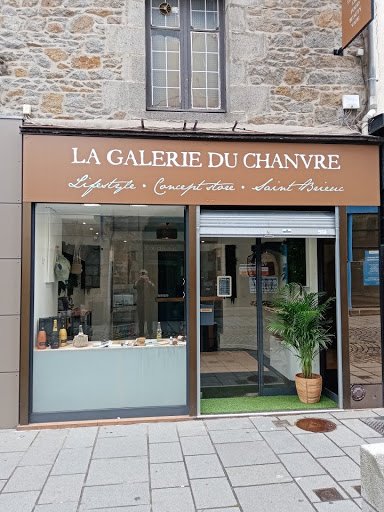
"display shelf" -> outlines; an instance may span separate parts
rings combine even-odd
[[[120,342],[118,343],[112,343],[112,344],[103,346],[103,345],[94,346],[94,342],[90,342],[88,346],[82,347],[75,347],[70,344],[66,346],[55,349],[51,349],[49,346],[45,349],[37,349],[35,346],[35,352],[40,353],[58,352],[79,351],[88,351],[92,350],[97,351],[114,350],[145,349],[177,347],[185,347],[187,342],[179,342],[175,345],[170,342],[166,344],[157,343],[157,342],[148,343],[145,345],[135,345],[125,344],[122,346]],[[132,340],[125,340],[130,342]]]

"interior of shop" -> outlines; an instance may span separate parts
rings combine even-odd
[[[33,376],[32,411],[37,414],[74,411],[155,407],[186,407],[186,328],[185,323],[184,207],[176,207],[51,204],[38,204],[35,213],[35,274],[33,352]],[[43,383],[57,379],[67,381],[61,392]],[[77,387],[84,388],[82,393],[74,393]]]
[[[282,396],[295,394],[294,375],[300,371],[297,357],[282,345],[280,341],[268,331],[267,326],[273,312],[273,298],[278,289],[290,282],[297,282],[310,291],[319,291],[319,259],[323,265],[328,267],[321,271],[333,274],[333,284],[327,292],[334,294],[334,244],[332,240],[333,255],[331,261],[324,262],[323,242],[315,238],[268,238],[258,239],[247,237],[201,237],[200,247],[201,261],[201,283],[200,336],[201,340],[200,371],[201,396],[205,411],[209,410],[208,401],[220,398],[227,399],[273,395]],[[327,361],[323,364],[322,372],[334,371],[337,376],[336,343],[330,349]],[[230,295],[220,298],[217,286],[221,275],[228,276],[231,281]],[[320,356],[314,363],[314,370],[320,373]]]

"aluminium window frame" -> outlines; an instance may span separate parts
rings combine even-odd
[[[215,113],[223,113],[227,112],[226,96],[226,60],[225,37],[225,0],[218,0],[218,14],[220,23],[218,32],[219,48],[218,52],[219,62],[219,89],[220,107],[216,109],[210,108],[192,108],[192,74],[191,51],[191,34],[194,32],[209,33],[213,31],[209,30],[192,30],[190,22],[191,7],[190,0],[179,0],[180,18],[180,28],[174,28],[152,27],[151,22],[151,16],[152,0],[145,0],[145,38],[146,48],[145,52],[146,64],[146,111],[172,112]],[[179,33],[180,49],[180,83],[181,107],[158,107],[152,106],[152,58],[151,37],[153,30],[158,34],[171,34],[173,31]],[[158,1],[160,6],[161,0]]]

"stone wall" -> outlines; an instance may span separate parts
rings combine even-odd
[[[363,117],[366,100],[362,61],[349,49],[343,57],[333,56],[333,49],[340,47],[340,0],[226,0],[227,110],[226,114],[147,112],[145,106],[145,0],[2,0],[0,7],[0,104],[3,115],[21,115],[22,104],[31,104],[33,118],[76,119],[119,119],[202,120],[221,123],[227,121],[251,122],[258,124],[272,123],[308,126],[354,124],[354,116],[344,114],[341,105],[341,94],[359,94],[363,106],[357,117]]]

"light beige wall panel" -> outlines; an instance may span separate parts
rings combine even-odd
[[[20,343],[20,316],[0,316],[0,372],[19,372]]]
[[[22,144],[22,139],[19,128],[21,124],[21,119],[0,119],[0,152],[1,156],[0,167],[1,182],[0,193],[0,203],[21,203],[22,193],[21,160],[22,154],[21,146]]]
[[[21,217],[22,209],[20,204],[0,204],[0,231],[2,243],[0,245],[0,258],[21,258]]]
[[[0,388],[2,391],[0,394],[0,428],[14,428],[18,423],[18,413],[19,391],[19,373],[0,373]]]
[[[20,297],[21,275],[21,261],[14,259],[0,259],[0,274],[1,278],[0,297],[0,315],[20,315]]]

